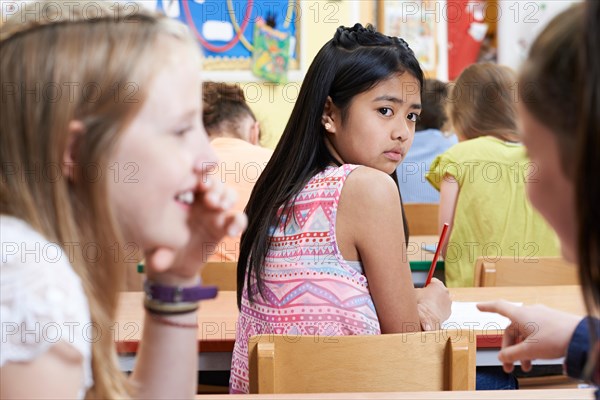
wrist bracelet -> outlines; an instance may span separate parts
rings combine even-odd
[[[198,302],[191,302],[169,303],[163,303],[152,299],[144,298],[144,308],[151,314],[167,315],[182,314],[189,313],[197,311],[198,307]]]
[[[149,280],[146,280],[144,284],[144,289],[146,297],[149,301],[156,301],[162,303],[188,303],[197,302],[201,300],[210,299],[216,297],[218,291],[216,286],[202,286],[200,285],[187,287],[177,286],[167,286],[156,283]]]

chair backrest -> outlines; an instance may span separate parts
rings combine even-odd
[[[508,256],[488,261],[483,257],[478,258],[475,265],[475,274],[474,285],[482,287],[487,286],[537,286],[560,285],[570,285],[579,284],[578,272],[576,266],[566,261],[561,257],[537,257],[520,259]]]
[[[237,288],[237,261],[228,261],[226,262],[207,262],[203,267],[201,271],[201,277],[203,285],[216,286],[220,290],[235,291]]]
[[[272,335],[253,336],[249,341],[249,363],[250,393],[303,393],[424,391],[449,390],[475,390],[475,356],[476,346],[474,337],[458,333],[450,339],[444,330],[414,333],[361,336],[337,336],[331,337]]]
[[[439,205],[436,203],[404,203],[404,209],[409,229],[410,235],[438,235],[438,217]]]

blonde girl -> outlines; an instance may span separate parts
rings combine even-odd
[[[228,211],[234,196],[203,173],[206,163],[216,161],[201,123],[200,58],[193,41],[180,24],[158,15],[138,10],[134,3],[123,5],[99,2],[36,2],[23,4],[3,25],[0,36],[0,78],[2,84],[0,154],[2,162],[0,193],[2,244],[1,286],[2,324],[4,330],[0,362],[1,398],[149,398],[153,397],[188,398],[194,395],[196,375],[196,312],[199,298],[214,295],[198,285],[197,274],[204,241],[217,241],[227,232],[235,234],[244,227],[244,217]],[[118,369],[111,329],[126,267],[130,268],[144,255],[147,261],[148,288],[143,336],[134,372],[128,380]],[[178,290],[186,294],[182,300],[171,294]]]

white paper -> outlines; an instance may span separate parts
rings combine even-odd
[[[496,313],[482,312],[478,310],[476,306],[477,302],[465,302],[453,301],[452,305],[450,318],[442,324],[442,329],[457,329],[484,330],[504,329],[510,324],[510,320]],[[517,306],[522,306],[522,303],[515,303],[511,303]]]

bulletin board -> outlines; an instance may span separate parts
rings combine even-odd
[[[434,0],[377,0],[377,25],[378,30],[389,36],[395,36],[403,38],[414,52],[425,74],[431,77],[436,77],[439,59],[439,48],[436,18],[442,10],[438,9],[439,3]]]
[[[298,0],[152,0],[155,4],[155,8],[171,17],[179,20],[189,26],[202,48],[204,55],[203,69],[210,70],[232,71],[237,70],[250,70],[251,64],[255,26],[260,17],[265,21],[268,16],[273,16],[275,23],[274,29],[290,34],[289,70],[298,70],[300,57],[300,14]]]

